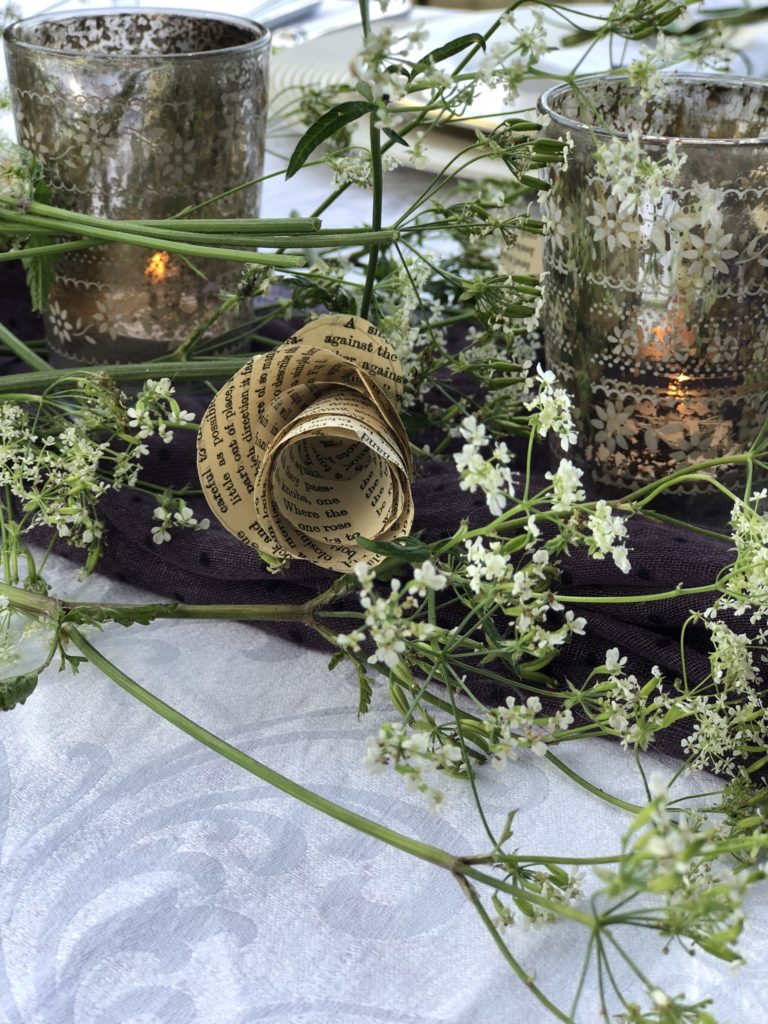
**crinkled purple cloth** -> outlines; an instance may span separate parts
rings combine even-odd
[[[615,603],[576,608],[589,621],[585,636],[573,636],[546,671],[559,682],[582,683],[593,667],[603,662],[607,648],[618,647],[628,658],[627,668],[644,681],[655,664],[670,678],[680,674],[679,630],[690,609],[707,607],[708,597],[687,597],[661,602],[621,603],[620,595],[665,592],[684,581],[686,586],[708,585],[733,556],[727,543],[637,516],[629,525],[632,573],[625,577],[609,560],[597,561],[578,550],[562,562],[562,593],[616,598]],[[100,507],[106,527],[105,546],[99,572],[183,603],[301,603],[323,591],[336,576],[300,561],[280,576],[268,574],[258,556],[213,521],[208,531],[185,531],[160,547],[151,538],[153,500],[136,493],[108,493]],[[465,517],[474,527],[489,519],[483,496],[459,490],[457,475],[452,466],[433,461],[420,464],[412,487],[416,513],[414,528],[426,542],[448,534]],[[146,479],[165,486],[197,486],[193,434],[178,431],[173,445],[155,445],[146,461]],[[42,336],[40,319],[30,314],[26,291],[16,263],[4,263],[0,269],[0,318],[23,339]],[[709,671],[707,633],[698,624],[686,632],[686,653],[689,678],[702,678]],[[306,625],[275,623],[262,625],[296,644],[323,648],[326,643]],[[656,749],[679,756],[684,722],[657,738]],[[510,693],[509,688],[485,682],[476,684],[475,691],[487,703],[499,703]],[[547,452],[540,451],[535,471],[540,480],[549,466]],[[0,372],[17,372],[24,368],[15,360],[5,359]],[[209,514],[203,499],[191,502],[199,516]],[[201,410],[200,398],[182,404]],[[60,545],[61,554],[73,554]]]

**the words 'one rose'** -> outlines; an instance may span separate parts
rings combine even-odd
[[[349,571],[358,561],[377,562],[380,557],[356,545],[358,535],[385,541],[408,533],[414,517],[410,486],[412,467],[408,440],[396,406],[402,394],[402,367],[393,347],[370,322],[355,316],[326,315],[305,325],[273,352],[257,355],[247,362],[216,395],[205,414],[198,437],[198,471],[204,494],[215,516],[238,539],[269,556],[305,559],[336,571]]]

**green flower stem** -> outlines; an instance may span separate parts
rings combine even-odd
[[[512,896],[522,897],[527,901],[541,908],[585,926],[592,931],[600,926],[600,920],[593,915],[562,903],[542,897],[528,889],[510,883],[502,882],[494,876],[483,872],[462,860],[460,864],[459,873],[464,877],[473,879]]]
[[[718,590],[717,583],[695,587],[680,587],[661,593],[655,593],[624,595],[599,596],[591,595],[566,595],[558,594],[558,600],[572,604],[609,604],[613,605],[663,601],[677,597],[711,593]]]
[[[201,605],[173,603],[144,604],[67,601],[23,590],[0,582],[0,596],[6,597],[11,605],[18,610],[44,616],[54,620],[63,614],[79,614],[96,617],[100,620],[114,619],[123,623],[146,621],[148,614],[157,619],[203,619],[237,621],[288,621],[312,624],[316,616],[322,616],[323,611],[310,603],[304,604],[243,605],[237,604]]]
[[[209,258],[278,267],[302,267],[306,261],[302,256],[273,253],[266,253],[194,244],[151,236],[86,225],[68,228],[58,220],[28,214],[16,215],[0,207],[0,221],[19,223],[28,228],[36,228],[55,233],[75,233],[106,242],[114,242],[168,252],[193,258]]]
[[[622,500],[627,504],[637,504],[642,500],[652,500],[661,484],[667,487],[685,480],[691,476],[692,467],[685,467],[671,473],[661,481],[654,481],[632,492]],[[724,456],[702,461],[695,464],[695,472],[699,474],[708,469],[723,466],[745,465],[754,460],[755,455],[752,451],[741,455]]]
[[[285,171],[281,169],[243,182],[195,204],[187,206],[174,215],[171,220],[182,219],[191,214],[215,204],[226,198],[260,184],[268,180],[278,177],[282,178]],[[314,166],[318,161],[305,165]]]
[[[322,220],[316,217],[304,218],[237,218],[225,219],[201,218],[143,219],[131,221],[104,222],[109,224],[134,225],[149,228],[167,229],[182,233],[189,232],[196,234],[241,232],[250,235],[308,234],[321,231]],[[101,218],[91,218],[94,223],[103,223]],[[354,232],[365,232],[365,228],[357,228]]]
[[[642,806],[625,801],[606,792],[588,781],[577,773],[550,751],[546,751],[545,758],[570,779],[582,788],[606,802],[620,809],[636,815],[642,810]]]
[[[39,245],[31,246],[21,249],[11,249],[7,251],[0,252],[0,262],[12,261],[42,255],[52,255],[94,247],[100,243],[93,240],[80,240],[76,241],[52,243],[47,245]]]
[[[127,384],[165,377],[175,380],[192,381],[222,380],[232,376],[251,357],[243,354],[238,356],[224,356],[187,362],[163,361],[53,370],[46,365],[46,370],[0,377],[0,396],[7,392],[44,391],[62,381],[70,380],[74,381],[84,376],[92,376],[107,373],[116,384]]]
[[[550,900],[482,872],[463,859],[437,847],[413,839],[352,811],[319,795],[263,764],[204,728],[148,691],[116,666],[89,642],[79,629],[68,625],[65,629],[66,638],[96,667],[128,693],[170,723],[205,746],[286,794],[340,822],[413,856],[447,870],[455,877],[462,876],[474,879],[513,896],[524,896],[526,900],[554,913],[587,926],[592,930],[599,927],[599,920],[591,915],[564,904]]]
[[[686,470],[684,479],[686,483],[693,482],[702,482],[724,494],[734,504],[737,499],[733,492],[714,476],[708,473],[699,473],[697,464],[696,468],[690,467]],[[660,481],[653,491],[645,496],[640,500],[634,500],[633,502],[639,510],[643,511],[645,506],[649,504],[666,491],[675,486],[677,482],[674,474]],[[735,456],[730,459],[726,458],[726,464],[741,462],[747,465],[747,473],[751,474],[754,461],[751,456],[743,460]]]
[[[240,305],[241,299],[237,294],[227,294],[217,308],[179,344],[169,357],[175,361],[187,361],[192,353],[204,338],[210,328],[222,317]]]
[[[16,213],[22,221],[28,214],[36,214],[66,222],[114,229],[118,231],[140,227],[155,228],[172,228],[177,231],[208,232],[222,232],[244,231],[250,234],[270,235],[275,234],[299,234],[317,231],[321,226],[321,221],[318,217],[295,218],[176,219],[154,220],[114,220],[63,209],[51,205],[33,201],[20,208],[18,202],[0,197],[0,205]]]
[[[372,228],[375,233],[381,228],[382,220],[383,196],[383,174],[381,140],[381,134],[376,122],[377,111],[373,111],[370,115],[370,146],[372,166]],[[374,243],[370,246],[368,263],[364,290],[361,302],[361,316],[368,317],[375,284],[380,249],[379,245]]]
[[[66,636],[91,663],[132,696],[171,724],[216,753],[284,793],[338,821],[415,857],[454,872],[460,863],[459,859],[446,851],[413,839],[352,811],[319,795],[263,764],[201,726],[145,689],[123,672],[94,647],[77,628],[67,627]]]
[[[374,108],[369,115],[369,136],[370,144],[372,199],[371,226],[374,231],[378,231],[382,224],[383,194],[383,173],[381,133],[377,123],[378,111]],[[368,317],[373,296],[380,249],[379,244],[370,244],[364,290],[361,301],[360,312],[362,317]],[[371,31],[370,19],[369,0],[359,0],[363,38],[367,39]]]
[[[465,894],[472,904],[502,955],[517,977],[552,1015],[565,1024],[573,1024],[572,1018],[559,1009],[536,985],[533,978],[513,956],[487,912],[475,889],[465,878],[458,876],[457,881]]]
[[[195,233],[188,231],[145,229],[139,226],[130,226],[130,232],[134,235],[142,235],[152,239],[154,248],[168,248],[167,242],[179,241],[199,245],[282,248],[346,247],[374,242],[388,243],[400,237],[395,229],[375,231],[366,230],[359,232],[344,229],[324,230],[302,234],[272,234],[267,236],[231,233]],[[90,226],[78,227],[71,229],[77,233],[90,234],[93,230]],[[80,246],[98,244],[94,242],[60,243]],[[27,250],[18,250],[20,256],[27,256]],[[123,239],[121,234],[116,240]],[[72,231],[67,227],[67,234]]]
[[[5,345],[8,349],[28,366],[37,371],[47,372],[52,369],[47,362],[34,352],[12,332],[0,322],[0,342]],[[17,376],[11,374],[11,378],[14,382],[18,380]]]

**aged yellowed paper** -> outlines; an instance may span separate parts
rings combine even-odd
[[[247,545],[273,557],[301,558],[337,571],[349,571],[359,560],[373,564],[381,558],[355,544],[359,535],[384,541],[408,533],[414,519],[410,487],[412,467],[408,440],[396,407],[403,389],[402,367],[394,349],[372,324],[356,316],[328,315],[309,322],[274,351],[251,358],[217,394],[204,416],[198,438],[198,471],[204,494],[214,514],[227,529]]]

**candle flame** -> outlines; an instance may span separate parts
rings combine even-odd
[[[168,262],[170,258],[169,252],[159,251],[153,253],[150,257],[144,271],[144,275],[148,277],[152,284],[157,284],[165,280],[168,274]]]
[[[684,384],[692,379],[689,375],[681,372],[670,379],[666,392],[668,397],[685,397],[685,391]]]

